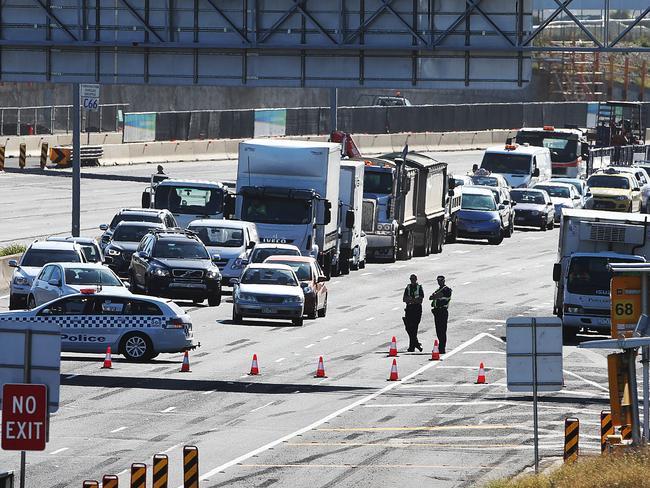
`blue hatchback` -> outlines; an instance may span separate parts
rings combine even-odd
[[[458,217],[458,236],[473,239],[487,239],[490,244],[496,245],[501,243],[505,233],[498,206],[491,189],[475,188],[463,188],[461,208]]]

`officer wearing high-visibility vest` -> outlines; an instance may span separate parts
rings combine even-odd
[[[403,301],[406,305],[405,310],[405,316],[403,319],[407,333],[409,336],[409,343],[408,352],[414,352],[415,348],[422,350],[422,346],[417,337],[418,329],[422,314],[422,303],[424,299],[424,294],[422,286],[418,284],[416,274],[410,275],[410,284],[406,286],[403,296]]]
[[[452,289],[445,285],[445,277],[441,275],[437,277],[437,280],[439,287],[429,298],[431,301],[431,307],[434,318],[436,333],[439,343],[439,351],[442,355],[446,352],[447,334],[448,309],[452,293]]]

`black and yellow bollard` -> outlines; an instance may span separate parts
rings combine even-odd
[[[199,465],[198,448],[195,446],[184,446],[183,451],[183,456],[184,488],[199,488]]]
[[[48,157],[49,149],[49,144],[46,142],[42,142],[41,145],[40,166],[41,169],[45,169],[46,167]]]
[[[4,171],[5,163],[5,146],[1,145],[0,146],[0,171]]]
[[[153,481],[152,488],[168,488],[168,456],[164,454],[155,454],[153,458],[153,465],[152,474]]]
[[[104,475],[102,479],[102,488],[118,488],[119,480],[119,478],[115,475]]]
[[[130,488],[146,488],[146,465],[139,463],[133,463],[131,466],[131,473]]]
[[[565,418],[565,423],[564,457],[564,462],[572,462],[577,459],[579,452],[579,420],[576,418]]]
[[[98,481],[94,480],[84,480],[83,483],[83,488],[99,488],[99,484]]]
[[[22,142],[19,146],[19,167],[24,170],[26,163],[26,144]]]
[[[601,453],[605,452],[607,448],[607,442],[609,436],[614,434],[614,428],[612,422],[612,417],[610,411],[601,411],[600,417],[601,421]]]
[[[632,426],[630,425],[622,425],[624,426],[620,426],[619,430],[623,440],[632,440]]]

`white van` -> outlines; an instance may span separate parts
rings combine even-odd
[[[525,145],[507,144],[506,145],[489,148],[485,151],[481,164],[481,168],[503,176],[512,188],[521,188],[532,187],[536,183],[550,179],[552,171],[551,154],[548,148]]]

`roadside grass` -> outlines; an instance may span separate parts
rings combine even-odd
[[[650,488],[650,448],[637,450],[619,454],[600,456],[582,456],[576,463],[562,465],[560,468],[548,473],[536,475],[522,475],[511,479],[497,480],[487,484],[485,488],[603,488],[607,487],[628,488]]]
[[[13,244],[8,245],[3,247],[0,247],[0,257],[5,256],[16,254],[20,254],[24,252],[26,250],[26,246],[25,245],[13,243]]]

